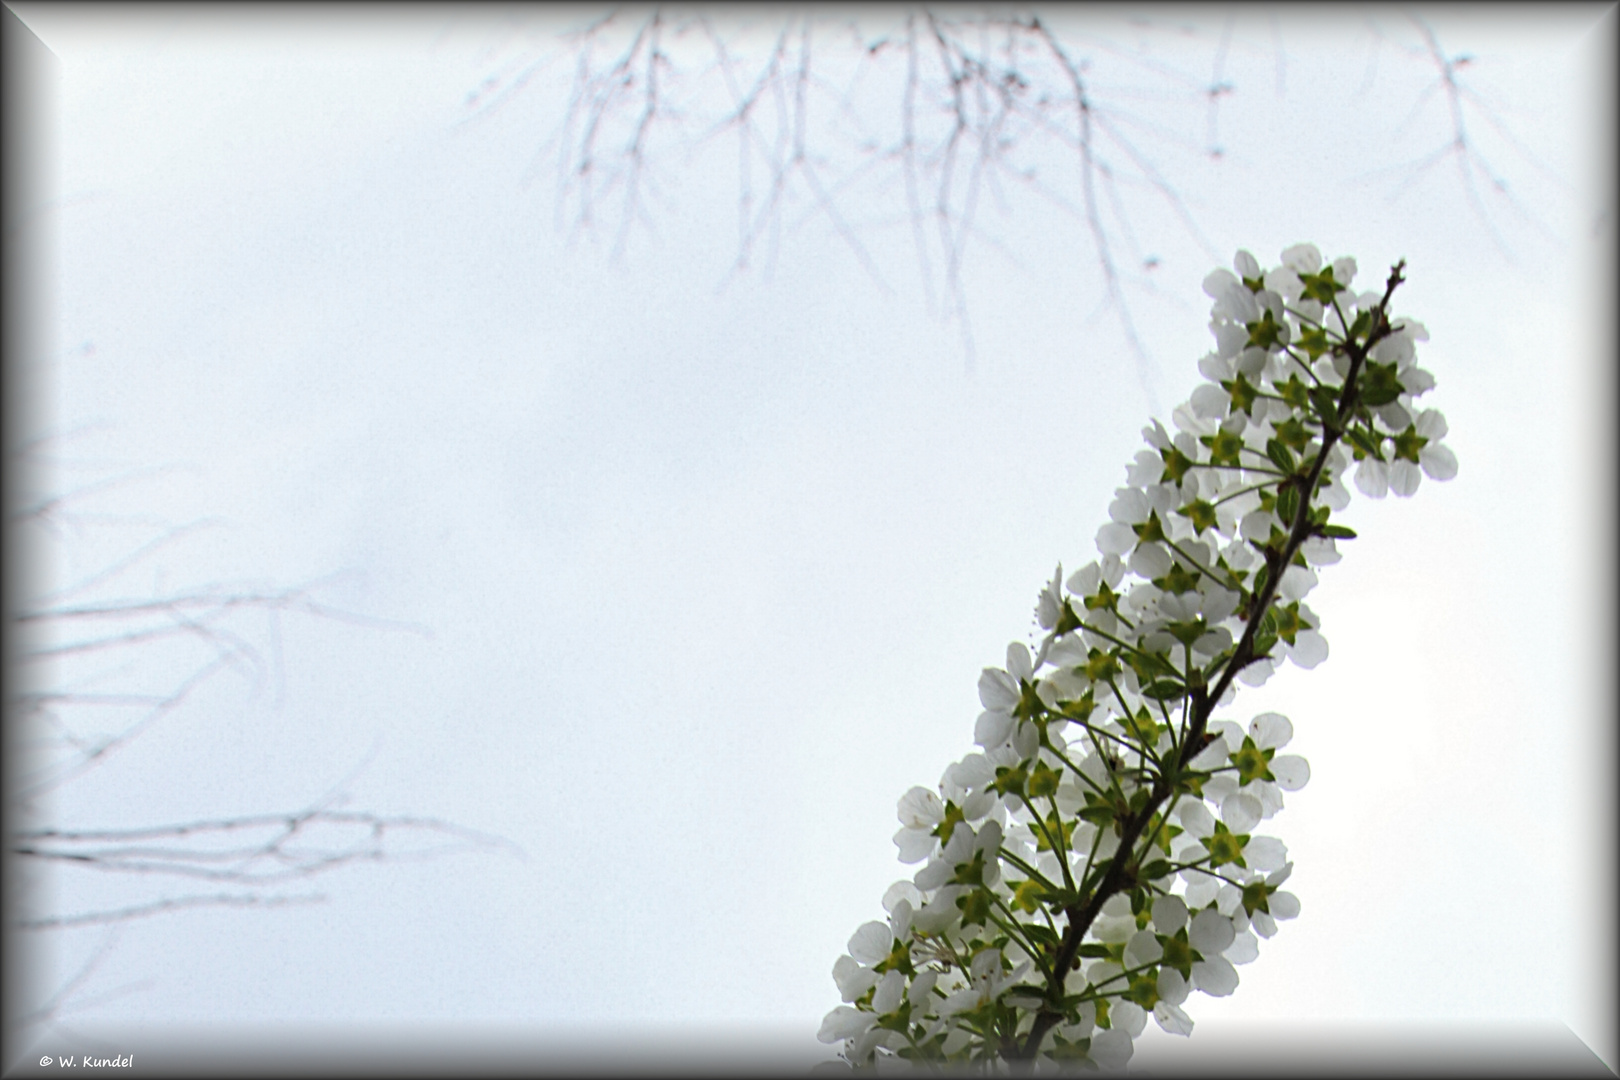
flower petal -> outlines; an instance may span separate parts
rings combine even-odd
[[[903,864],[914,864],[923,861],[933,854],[936,839],[929,831],[904,827],[894,835],[893,839],[898,849],[898,859]]]
[[[1258,958],[1258,940],[1252,931],[1246,929],[1236,934],[1233,943],[1221,954],[1229,961],[1234,964],[1247,964]]]
[[[1263,808],[1258,798],[1245,792],[1231,794],[1221,802],[1221,819],[1235,833],[1246,833],[1262,820]]]
[[[1188,920],[1188,908],[1182,898],[1171,895],[1162,895],[1154,900],[1151,910],[1152,925],[1162,934],[1173,935],[1185,926]]]
[[[818,1040],[824,1043],[831,1043],[860,1036],[872,1028],[878,1019],[875,1014],[862,1012],[850,1006],[841,1005],[826,1015],[818,1033]]]
[[[1134,1046],[1130,1035],[1122,1029],[1116,1027],[1098,1032],[1092,1036],[1088,1056],[1099,1066],[1105,1069],[1123,1069],[1130,1059],[1134,1051]]]
[[[1110,1010],[1110,1020],[1114,1027],[1128,1033],[1132,1038],[1141,1036],[1146,1024],[1146,1012],[1141,1006],[1129,1001],[1116,999],[1112,1004]]]
[[[1013,642],[1008,645],[1007,652],[1007,673],[1011,678],[1020,682],[1029,681],[1033,675],[1033,661],[1028,647],[1021,642]],[[1011,704],[1016,704],[1018,699],[1016,696]]]
[[[1267,872],[1279,869],[1287,862],[1287,849],[1283,842],[1275,837],[1263,836],[1252,836],[1244,849],[1244,858],[1251,868]]]
[[[944,807],[937,794],[920,786],[914,786],[905,793],[898,802],[897,815],[900,822],[906,827],[916,829],[930,829],[943,819]]]
[[[1257,747],[1263,750],[1280,748],[1292,740],[1294,730],[1291,722],[1285,715],[1275,712],[1266,712],[1255,716],[1251,722],[1249,734]]]
[[[982,703],[987,710],[1010,712],[1018,703],[1020,699],[1019,686],[1006,671],[993,668],[985,668],[982,672],[978,684],[979,695]]]
[[[1231,919],[1210,908],[1205,908],[1194,915],[1189,928],[1189,941],[1193,948],[1206,955],[1219,954],[1232,944],[1236,933]]]
[[[893,1012],[899,1005],[905,991],[905,976],[900,970],[891,970],[885,974],[879,983],[872,1002],[875,1013],[880,1016]]]
[[[1277,785],[1285,791],[1295,791],[1304,787],[1310,778],[1310,769],[1307,759],[1298,755],[1278,755],[1269,763],[1269,767],[1276,779]]]
[[[1399,497],[1409,497],[1416,492],[1420,484],[1422,475],[1418,465],[1405,459],[1391,463],[1389,480],[1392,493]]]
[[[1454,478],[1458,471],[1458,463],[1454,453],[1447,447],[1441,444],[1432,444],[1419,451],[1420,464],[1424,473],[1436,481],[1443,482]]]
[[[1130,525],[1118,522],[1109,522],[1099,528],[1096,538],[1096,544],[1101,554],[1119,556],[1127,553],[1135,546],[1137,535]]]
[[[834,963],[833,976],[844,1002],[853,1002],[878,982],[878,974],[869,968],[864,968],[848,955],[842,955]]]
[[[1009,713],[998,711],[986,711],[980,715],[975,726],[975,743],[988,749],[993,749],[1004,744],[1012,734],[1014,721]]]
[[[1164,1031],[1175,1035],[1190,1036],[1195,1024],[1183,1010],[1166,999],[1161,992],[1161,1000],[1155,1004],[1153,1012],[1155,1020]],[[1177,972],[1169,971],[1178,981],[1181,977]],[[1163,977],[1161,972],[1161,983]]]
[[[1355,486],[1370,498],[1381,499],[1388,493],[1388,469],[1385,463],[1369,457],[1362,460],[1357,467],[1354,477]]]
[[[1239,982],[1239,976],[1232,964],[1221,956],[1210,956],[1206,954],[1206,959],[1192,964],[1192,983],[1198,989],[1213,996],[1228,996],[1235,990]]]
[[[879,963],[888,957],[893,943],[893,936],[889,927],[881,922],[871,921],[862,925],[851,938],[848,943],[849,954],[855,959],[868,966]]]
[[[1298,666],[1307,670],[1313,669],[1325,660],[1329,654],[1328,641],[1316,630],[1301,630],[1296,635],[1295,643],[1289,651],[1289,658]]]

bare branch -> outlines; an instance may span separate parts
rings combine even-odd
[[[67,751],[17,783],[8,794],[16,810],[32,812],[34,799],[81,778],[163,718],[192,701],[198,690],[227,668],[263,669],[259,645],[232,620],[245,611],[272,619],[270,648],[280,649],[276,618],[288,612],[364,626],[430,635],[427,627],[361,615],[317,599],[318,582],[295,588],[232,587],[217,583],[155,595],[106,595],[111,584],[204,523],[169,528],[77,581],[24,603],[11,614],[12,628],[27,637],[20,653],[35,684],[13,693],[8,703],[19,719],[42,726],[50,738],[29,737],[15,746],[33,753]],[[198,906],[273,906],[321,899],[256,891],[360,862],[428,858],[471,848],[503,847],[523,855],[511,842],[437,819],[339,809],[364,762],[315,801],[301,810],[151,825],[68,829],[49,824],[10,828],[6,841],[9,853],[32,865],[170,880],[203,880],[238,887],[232,892],[164,896],[71,914],[35,914],[15,924],[25,929],[58,930],[110,925]],[[90,520],[79,505],[154,470],[124,471],[39,503],[35,513],[11,518],[11,526],[49,523],[47,519]],[[137,715],[109,732],[87,734],[79,714],[131,711]],[[94,960],[34,1016],[48,1022],[95,968]],[[155,651],[165,642],[202,644],[202,659],[190,651],[171,656]],[[42,439],[24,448],[37,465]],[[110,671],[87,662],[114,660]],[[116,515],[101,524],[126,524]]]
[[[8,840],[12,854],[102,871],[177,876],[255,885],[314,875],[353,861],[426,857],[473,847],[503,847],[521,856],[523,851],[505,839],[432,818],[383,815],[334,809],[347,800],[345,789],[369,763],[371,755],[308,807],[296,812],[238,816],[152,826],[69,830],[47,827],[15,831]],[[447,838],[445,842],[408,852],[385,847],[390,831]],[[361,833],[357,839],[335,846],[316,846],[309,835],[323,829]],[[266,833],[262,838],[237,839],[242,833]]]
[[[141,734],[157,721],[183,705],[194,691],[231,663],[232,657],[224,655],[194,672],[169,694],[163,698],[138,720],[115,735],[93,740],[83,739],[62,725],[54,712],[47,716],[64,733],[64,741],[76,751],[76,756],[67,763],[47,770],[31,782],[23,784],[12,796],[16,802],[26,805],[36,798],[75,780],[97,766]]]
[[[279,656],[279,615],[289,612],[366,627],[430,635],[427,627],[355,613],[317,600],[316,589],[331,578],[298,587],[270,589],[214,584],[152,596],[98,596],[111,583],[212,522],[205,520],[162,529],[157,536],[74,582],[24,602],[11,615],[13,627],[22,632],[14,653],[36,683],[10,697],[20,717],[41,720],[56,735],[47,745],[67,750],[67,757],[23,773],[10,796],[22,805],[85,775],[164,717],[183,706],[201,687],[227,668],[248,671],[256,686],[268,669],[258,644],[233,621],[241,613],[259,613],[271,620],[269,648]],[[12,526],[44,521],[49,515],[65,520],[86,519],[79,504],[161,470],[118,470],[113,475],[40,503],[50,511],[11,521]],[[180,665],[166,690],[130,684],[127,679],[149,679],[162,665],[153,648],[164,642],[201,645],[203,654],[177,654],[161,662]],[[140,710],[140,715],[109,733],[86,735],[64,714]],[[93,671],[75,686],[63,664],[118,659],[122,666],[110,672]],[[36,457],[42,439],[27,448]],[[107,685],[109,677],[127,681]]]
[[[915,7],[893,13],[863,12],[861,21],[894,20],[869,38],[851,17],[798,8],[728,20],[665,9],[613,10],[565,39],[576,69],[563,123],[549,146],[557,150],[559,229],[569,208],[571,237],[592,227],[605,199],[619,199],[612,254],[623,256],[637,224],[652,227],[646,200],[659,137],[696,118],[699,145],[726,131],[736,135],[738,252],[726,281],[753,265],[762,245],[768,274],[780,249],[784,222],[823,221],[880,287],[889,290],[878,257],[861,234],[905,220],[929,310],[941,285],[943,318],[960,321],[969,368],[975,352],[965,283],[969,242],[982,243],[987,234],[976,223],[986,193],[1007,213],[1003,190],[1023,186],[1072,211],[1103,279],[1103,308],[1119,323],[1151,401],[1151,360],[1132,313],[1134,290],[1154,287],[1122,258],[1121,244],[1135,250],[1145,270],[1161,263],[1137,242],[1144,210],[1129,194],[1141,185],[1170,209],[1170,221],[1214,259],[1219,257],[1184,198],[1167,179],[1168,151],[1209,160],[1223,157],[1219,111],[1237,89],[1228,69],[1237,49],[1270,54],[1278,97],[1286,92],[1286,54],[1278,15],[1268,14],[1266,46],[1244,40],[1232,15],[1209,34],[1192,25],[1144,16],[1130,19],[1134,45],[1068,22],[1062,35],[1044,18],[1018,11]],[[1545,232],[1514,198],[1505,179],[1470,141],[1464,115],[1477,115],[1537,167],[1543,168],[1457,73],[1470,59],[1446,56],[1420,19],[1427,44],[1405,50],[1438,72],[1429,94],[1444,93],[1452,111],[1453,140],[1437,159],[1455,158],[1466,197],[1504,252],[1506,242],[1487,211],[1491,191]],[[1079,167],[1057,184],[1039,176],[1038,154],[1046,144],[1073,149]],[[1154,34],[1207,50],[1208,64],[1179,67],[1150,45]],[[900,212],[851,216],[857,198],[879,206],[869,185],[892,178]],[[1168,125],[1129,107],[1133,99],[1184,106]],[[1370,86],[1383,36],[1375,23],[1364,83]],[[1426,159],[1400,167],[1414,180],[1437,162]],[[1123,71],[1125,78],[1098,79],[1098,58]]]
[[[327,898],[320,894],[302,894],[290,896],[262,896],[254,894],[216,894],[175,897],[121,908],[99,910],[63,916],[52,916],[22,920],[17,923],[18,928],[26,930],[54,930],[80,928],[95,925],[121,924],[142,918],[184,909],[200,907],[275,907],[324,902]],[[54,1014],[56,1008],[46,1008],[29,1015],[34,1018],[42,1018]],[[64,990],[72,991],[82,979],[69,984]],[[57,999],[65,997],[64,992],[58,991]],[[89,967],[81,975],[88,977]]]
[[[96,950],[74,975],[64,982],[50,998],[38,1008],[12,1019],[11,1023],[22,1026],[51,1022],[61,1014],[66,1003],[91,977],[110,954],[120,935],[119,927],[115,925]]]
[[[1079,140],[1086,219],[1091,230],[1095,251],[1104,274],[1108,298],[1116,307],[1128,340],[1137,359],[1139,375],[1144,389],[1157,412],[1156,396],[1144,369],[1149,362],[1146,350],[1137,333],[1124,298],[1111,250],[1098,210],[1095,188],[1098,169],[1094,154],[1091,109],[1079,68],[1053,36],[1036,20],[1035,26],[1067,74],[1074,93],[1080,128]]]
[[[1514,255],[1485,200],[1486,193],[1500,199],[1523,221],[1550,240],[1558,240],[1552,230],[1513,194],[1508,181],[1483,153],[1468,129],[1469,107],[1529,163],[1569,192],[1571,186],[1527,149],[1483,98],[1463,81],[1459,72],[1476,62],[1469,54],[1447,55],[1431,25],[1416,13],[1408,16],[1422,38],[1422,45],[1401,47],[1404,52],[1435,70],[1435,79],[1419,93],[1410,110],[1393,131],[1399,136],[1423,113],[1428,102],[1439,93],[1446,102],[1449,135],[1442,145],[1418,158],[1362,173],[1363,178],[1400,171],[1406,175],[1387,196],[1391,203],[1438,164],[1454,161],[1465,198],[1476,219],[1504,258],[1513,262]],[[1376,41],[1389,40],[1375,22],[1371,25]]]
[[[1098,179],[1114,182],[1095,138],[1118,144],[1130,169],[1168,201],[1184,228],[1193,217],[1144,150],[1127,140],[1120,125],[1101,127],[1097,119],[1114,115],[1122,126],[1132,119],[1112,102],[1098,102],[1071,57],[1066,78],[1080,113],[1078,131],[1053,121],[1053,81],[1035,68],[1053,33],[1033,17],[917,8],[904,12],[891,30],[866,43],[852,20],[840,19],[836,35],[821,33],[814,11],[792,11],[768,19],[770,30],[720,28],[711,16],[686,17],[655,8],[631,16],[616,10],[567,38],[576,65],[572,89],[556,139],[559,228],[565,206],[572,208],[571,236],[592,226],[603,198],[621,196],[613,255],[622,256],[636,221],[647,221],[643,195],[656,130],[677,128],[683,117],[705,107],[697,97],[685,113],[670,96],[675,81],[701,92],[701,78],[711,72],[726,105],[709,114],[699,144],[726,130],[737,135],[738,252],[731,276],[749,267],[760,244],[768,246],[767,272],[780,248],[784,216],[798,206],[824,220],[879,287],[890,292],[882,270],[845,208],[857,182],[893,167],[929,307],[934,308],[934,247],[937,243],[948,319],[959,320],[969,367],[975,351],[964,282],[969,240],[985,236],[974,224],[986,193],[1007,213],[1002,184],[1009,179],[1029,185],[1037,170],[1008,159],[1032,135],[1081,146],[1082,216],[1109,290],[1109,301],[1143,367],[1147,362],[1098,204]],[[1103,40],[1096,47],[1119,55],[1195,100],[1210,102],[1228,91]],[[891,138],[868,128],[867,84],[887,88],[891,79],[897,101]],[[690,30],[710,59],[705,62],[666,46]],[[822,149],[829,141],[854,143],[855,163]],[[1170,142],[1196,145],[1197,139],[1170,135]],[[1115,94],[1121,102],[1137,91],[1123,86]],[[1210,246],[1194,226],[1199,245]]]

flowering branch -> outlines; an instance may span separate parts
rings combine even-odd
[[[883,898],[891,920],[863,925],[832,972],[845,1002],[822,1023],[821,1039],[845,1042],[845,1060],[860,1067],[881,1057],[935,1066],[1039,1060],[1122,1065],[1150,1010],[1162,1028],[1189,1035],[1194,1023],[1180,1007],[1192,989],[1224,997],[1280,920],[1298,915],[1298,900],[1280,888],[1292,871],[1283,842],[1251,832],[1310,778],[1305,759],[1276,753],[1292,736],[1292,723],[1274,712],[1255,717],[1248,730],[1213,716],[1235,696],[1234,680],[1259,686],[1284,656],[1309,669],[1328,653],[1304,596],[1317,581],[1311,567],[1338,561],[1335,542],[1355,535],[1328,519],[1350,501],[1342,482],[1349,445],[1357,487],[1370,496],[1413,494],[1423,473],[1444,481],[1457,471],[1438,411],[1410,412],[1434,379],[1412,362],[1422,325],[1389,316],[1405,263],[1394,266],[1381,293],[1352,294],[1353,259],[1326,266],[1314,246],[1298,245],[1265,274],[1248,252],[1206,278],[1217,348],[1199,363],[1208,381],[1174,412],[1175,438],[1154,422],[1096,540],[1102,557],[1063,583],[1061,568],[1040,595],[1036,616],[1046,635],[1036,648],[1009,645],[1006,668],[984,671],[975,752],[946,770],[938,793],[915,787],[900,800],[900,860],[926,866]],[[1062,731],[1072,723],[1090,754],[1074,754]]]
[[[1121,851],[1115,856],[1104,878],[1083,910],[1068,910],[1069,923],[1050,984],[1049,997],[1052,1007],[1042,1008],[1017,1057],[1032,1058],[1046,1032],[1061,1019],[1061,982],[1072,966],[1082,938],[1102,907],[1134,874],[1129,859],[1142,832],[1171,792],[1196,750],[1205,746],[1203,737],[1215,702],[1223,697],[1235,675],[1255,661],[1255,642],[1263,614],[1271,608],[1283,568],[1291,564],[1311,529],[1308,509],[1332,450],[1342,434],[1342,428],[1324,423],[1324,439],[1310,470],[1299,487],[1304,493],[1291,523],[1287,541],[1281,550],[1266,549],[1266,584],[1250,596],[1243,635],[1212,692],[1197,686],[1191,688],[1191,720],[1172,769],[1159,777],[1146,804],[1122,823]],[[1347,341],[1344,347],[1351,360],[1337,411],[1340,426],[1351,415],[1356,402],[1357,376],[1366,358],[1367,350],[1391,333],[1385,313],[1395,288],[1402,280],[1403,261],[1392,269],[1383,300],[1376,309],[1376,323],[1365,342]],[[1297,480],[1293,474],[1284,483]]]

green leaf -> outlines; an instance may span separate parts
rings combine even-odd
[[[1075,721],[1085,722],[1094,710],[1096,705],[1092,691],[1088,689],[1080,699],[1059,702],[1061,715]]]
[[[1088,612],[1099,608],[1116,611],[1119,594],[1113,592],[1105,581],[1100,581],[1096,593],[1083,599],[1083,603]]]
[[[1363,456],[1372,457],[1378,460],[1383,460],[1383,456],[1377,445],[1367,432],[1354,426],[1345,428],[1345,436]]]
[[[1217,867],[1231,863],[1247,869],[1243,856],[1243,845],[1248,840],[1248,835],[1234,835],[1222,822],[1216,821],[1214,833],[1210,837],[1201,838],[1200,842],[1211,856],[1211,865]]]
[[[1287,404],[1296,409],[1304,409],[1310,402],[1309,389],[1296,373],[1291,373],[1288,381],[1276,388],[1279,394]]]
[[[1112,654],[1093,648],[1090,652],[1084,671],[1088,678],[1094,682],[1104,681],[1119,674],[1122,670],[1118,659]]]
[[[1292,647],[1296,642],[1297,633],[1301,630],[1314,628],[1311,624],[1305,621],[1299,613],[1300,603],[1296,601],[1284,607],[1273,608],[1276,634]]]
[[[1276,437],[1283,445],[1291,448],[1295,451],[1303,453],[1310,440],[1311,434],[1297,417],[1291,416],[1286,420],[1275,426]]]
[[[1284,443],[1275,437],[1267,441],[1266,448],[1267,455],[1284,473],[1292,473],[1296,467],[1296,463],[1291,453]]]
[[[1300,280],[1304,286],[1303,293],[1306,297],[1330,306],[1336,293],[1344,290],[1345,286],[1338,283],[1334,279],[1332,267],[1328,266],[1316,274],[1299,274]]]
[[[1156,511],[1151,511],[1148,521],[1132,526],[1138,537],[1139,544],[1162,540],[1166,537]]]
[[[1180,673],[1176,668],[1165,656],[1155,653],[1134,652],[1129,655],[1129,661],[1138,678],[1139,682],[1144,684],[1154,681],[1155,677],[1164,676],[1179,677]]]
[[[987,889],[979,888],[957,898],[956,905],[963,911],[963,926],[987,923],[988,916],[992,908],[991,895]]]
[[[949,842],[956,824],[961,823],[965,820],[962,809],[953,802],[947,801],[944,814],[941,821],[932,832],[932,835],[939,837],[942,844]]]
[[[1159,578],[1152,579],[1154,584],[1163,590],[1179,595],[1196,589],[1199,581],[1199,574],[1178,562],[1173,564],[1171,569]]]
[[[1054,949],[1060,944],[1060,938],[1050,927],[1037,923],[1019,924],[1026,936],[1040,945],[1044,945]]]
[[[1025,768],[1021,765],[1016,767],[1002,766],[996,768],[996,780],[990,785],[1002,795],[1013,794],[1022,797],[1024,793],[1024,787],[1028,777]]]
[[[1277,504],[1277,511],[1280,518],[1291,526],[1297,513],[1299,505],[1299,498],[1297,490],[1291,483],[1282,487],[1278,495]]]
[[[1029,778],[1027,789],[1028,793],[1031,798],[1043,797],[1053,795],[1058,791],[1061,775],[1061,769],[1055,770],[1050,767],[1043,761],[1038,761],[1035,768]]]
[[[1216,525],[1217,521],[1217,514],[1214,505],[1205,500],[1198,499],[1177,510],[1177,514],[1190,520],[1198,534]]]
[[[1327,425],[1336,425],[1338,410],[1338,398],[1333,388],[1324,386],[1319,386],[1311,389],[1309,393],[1312,408],[1321,422]]]
[[[1054,631],[1054,635],[1061,636],[1081,626],[1083,622],[1074,611],[1072,605],[1072,598],[1066,598],[1063,602]]]
[[[1252,738],[1246,736],[1242,745],[1236,753],[1232,754],[1230,760],[1238,767],[1240,787],[1258,779],[1271,781],[1276,779],[1268,768],[1271,754],[1260,750],[1254,743]]]
[[[1027,879],[1018,883],[1013,889],[1012,906],[1031,914],[1035,913],[1045,897],[1045,889],[1035,879]],[[1029,926],[1024,929],[1032,934],[1034,930],[1046,930],[1046,927]]]
[[[984,870],[984,850],[980,849],[975,851],[970,862],[959,864],[950,880],[951,884],[972,885],[982,885]]]
[[[1026,682],[1022,684],[1019,703],[1014,709],[1014,715],[1024,719],[1034,719],[1044,714],[1046,710],[1044,702],[1040,699],[1036,686]]]
[[[1269,887],[1263,879],[1244,886],[1242,893],[1242,903],[1247,914],[1251,916],[1258,910],[1269,914],[1269,895],[1277,890],[1273,887]]]
[[[1048,891],[1046,901],[1053,911],[1064,910],[1079,903],[1079,897],[1074,890],[1059,887]]]
[[[1179,483],[1189,470],[1194,467],[1195,462],[1173,445],[1160,451],[1161,456],[1165,463],[1165,469],[1160,482],[1174,482]]]
[[[1184,645],[1190,645],[1203,636],[1207,629],[1207,625],[1201,617],[1190,620],[1170,623],[1165,629]]]
[[[1250,334],[1247,345],[1273,351],[1286,340],[1284,327],[1278,324],[1269,308],[1264,308],[1258,321],[1245,324]]]
[[[1171,863],[1164,859],[1157,859],[1141,867],[1138,878],[1145,881],[1152,881],[1167,876],[1171,871]]]
[[[1072,850],[1072,834],[1075,822],[1063,820],[1054,810],[1044,821],[1046,832],[1036,831],[1037,851],[1051,850],[1051,846],[1046,833],[1054,834],[1065,850]]]
[[[1406,430],[1393,437],[1395,457],[1415,463],[1420,461],[1419,453],[1429,440],[1417,434],[1414,424],[1409,424]]]
[[[1178,970],[1184,977],[1190,977],[1193,963],[1202,959],[1201,955],[1191,948],[1187,929],[1185,926],[1174,935],[1161,936],[1160,940],[1163,950],[1160,965]]]
[[[1222,381],[1220,385],[1227,390],[1231,400],[1231,412],[1241,411],[1251,416],[1258,391],[1253,385],[1248,383],[1241,373],[1233,380]]]
[[[1215,465],[1239,465],[1239,452],[1244,448],[1243,439],[1238,435],[1223,428],[1212,435],[1200,436],[1199,441],[1211,450],[1211,463]]]
[[[902,938],[898,938],[893,941],[890,954],[872,969],[881,974],[893,970],[898,970],[906,974],[910,975],[915,973],[911,958],[910,947],[910,942]]]
[[[1312,327],[1304,330],[1298,340],[1297,344],[1306,351],[1313,361],[1328,351],[1331,346],[1324,329],[1320,327]]]
[[[1117,815],[1116,809],[1110,804],[1104,801],[1091,792],[1086,792],[1087,804],[1077,812],[1078,817],[1096,826],[1100,829],[1112,825]],[[1045,840],[1037,833],[1038,846]]]
[[[1154,682],[1142,688],[1142,695],[1152,700],[1169,700],[1178,699],[1186,694],[1185,687],[1179,682],[1167,679],[1163,679]]]
[[[1152,745],[1157,742],[1161,729],[1145,706],[1137,711],[1135,717],[1125,718],[1124,723],[1127,733],[1146,744]],[[1138,807],[1132,806],[1132,812]],[[1139,789],[1139,793],[1147,789]]]
[[[1321,533],[1324,536],[1337,539],[1351,539],[1355,538],[1357,534],[1352,530],[1344,526],[1332,525],[1327,525],[1322,528]]]
[[[1371,325],[1371,312],[1364,309],[1358,313],[1357,317],[1353,320],[1348,337],[1351,342],[1362,337],[1368,332]]]
[[[1394,401],[1406,390],[1397,377],[1395,363],[1379,364],[1369,360],[1360,378],[1360,389],[1361,401],[1370,406],[1380,406]]]

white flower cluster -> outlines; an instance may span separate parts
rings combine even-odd
[[[1010,644],[1005,667],[983,671],[974,752],[947,768],[936,792],[917,786],[899,800],[899,860],[922,867],[883,896],[889,920],[862,925],[832,969],[843,1002],[822,1021],[821,1040],[839,1042],[851,1065],[967,1064],[1036,1059],[1072,1066],[1123,1067],[1150,1013],[1164,1030],[1189,1035],[1194,1024],[1181,1007],[1192,990],[1224,997],[1238,986],[1238,970],[1300,905],[1282,886],[1293,868],[1281,839],[1255,833],[1310,776],[1305,758],[1277,752],[1293,737],[1292,724],[1278,713],[1257,715],[1247,728],[1212,715],[1235,695],[1234,679],[1259,686],[1285,657],[1308,669],[1327,657],[1327,645],[1304,599],[1351,532],[1328,521],[1350,498],[1342,479],[1353,461],[1355,486],[1372,497],[1413,494],[1423,474],[1442,481],[1457,472],[1440,414],[1412,404],[1435,380],[1415,363],[1415,342],[1428,339],[1420,324],[1388,314],[1401,265],[1382,292],[1352,293],[1353,259],[1325,265],[1315,246],[1284,250],[1280,266],[1264,272],[1246,251],[1205,279],[1217,347],[1199,363],[1206,381],[1173,413],[1174,437],[1154,421],[1095,541],[1101,556],[1064,581],[1061,567],[1038,597],[1038,649]]]

